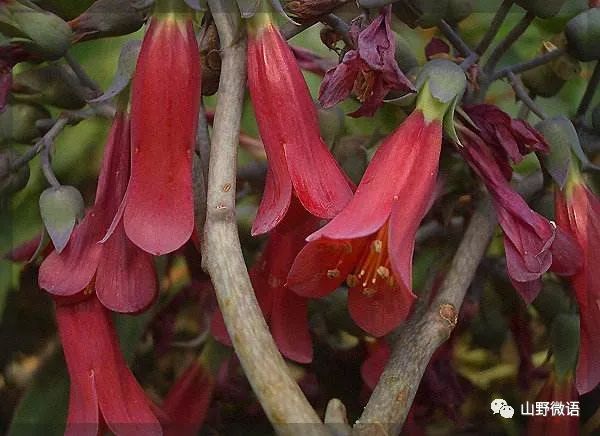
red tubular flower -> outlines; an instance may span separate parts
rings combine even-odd
[[[71,382],[67,427],[65,434],[70,436],[95,435],[99,433],[100,422],[104,422],[113,433],[121,435],[162,435],[161,427],[151,409],[150,402],[127,366],[119,348],[118,339],[107,311],[103,308],[98,299],[94,297],[78,303],[69,305],[56,305],[56,319]]]
[[[209,369],[205,368],[203,364],[199,360],[195,360],[183,373],[175,382],[169,391],[163,403],[163,410],[167,414],[169,421],[165,428],[165,436],[194,435],[198,434],[206,417],[207,411],[212,399],[215,386],[215,380]]]
[[[94,206],[89,210],[80,224],[75,228],[67,245],[61,253],[54,251],[41,263],[38,280],[40,287],[57,296],[72,296],[89,287],[95,290],[99,300],[109,309],[120,312],[137,312],[146,308],[152,303],[157,294],[157,285],[152,256],[132,244],[126,236],[123,224],[119,222],[110,237],[102,244],[98,244],[109,227],[126,191],[130,165],[130,137],[129,120],[126,114],[117,112],[106,144],[102,166],[99,177]]]
[[[286,214],[294,193],[307,211],[320,218],[332,218],[345,206],[352,196],[352,192],[342,171],[320,136],[317,114],[307,86],[292,52],[266,13],[260,13],[254,17],[266,17],[264,21],[256,24],[256,28],[250,30],[248,50],[248,83],[258,126],[266,151],[269,165],[263,197],[251,231],[253,235],[265,233],[274,228]],[[281,104],[284,102],[293,102],[293,104]]]
[[[414,88],[410,81],[404,76],[395,59],[395,36],[390,27],[391,17],[391,5],[383,8],[379,16],[361,32],[357,23],[352,23],[351,34],[357,49],[347,51],[340,64],[326,73],[320,89],[319,101],[323,107],[328,108],[333,106],[346,98],[352,92],[362,104],[360,108],[349,115],[353,117],[372,116],[383,103],[384,98],[390,90],[397,90],[407,92],[413,92]]]
[[[198,48],[190,14],[177,12],[167,13],[160,12],[152,17],[140,51],[132,84],[131,116],[132,120],[132,154],[131,177],[124,206],[123,218],[125,230],[132,242],[149,253],[159,255],[171,252],[182,246],[191,236],[194,226],[194,218],[192,184],[192,159],[200,97],[200,62]]]
[[[580,342],[579,355],[576,372],[576,382],[578,393],[585,394],[595,388],[600,382],[600,322],[600,280],[597,263],[600,258],[600,200],[586,185],[578,171],[573,168],[570,172],[570,177],[564,192],[556,191],[555,200],[557,225],[576,239],[583,253],[583,266],[571,279],[580,314]]]
[[[512,119],[504,112],[486,105],[469,108],[468,114],[480,129],[477,133],[461,124],[458,127],[462,145],[459,149],[469,164],[482,180],[491,195],[498,219],[504,233],[504,242],[508,274],[513,284],[527,303],[533,301],[541,288],[541,276],[551,268],[557,273],[566,275],[574,273],[580,265],[580,256],[578,247],[574,240],[548,220],[531,209],[520,195],[514,191],[509,182],[512,172],[510,161],[518,162],[529,152],[535,150],[545,150],[547,147],[540,135],[524,122]]]
[[[292,200],[288,213],[283,221],[271,232],[262,256],[249,273],[257,298],[278,348],[285,357],[300,363],[308,363],[312,361],[313,354],[312,343],[309,329],[307,312],[308,304],[307,299],[289,290],[286,284],[287,275],[297,255],[305,244],[305,238],[318,228],[319,220],[306,212],[296,200]],[[217,312],[213,319],[212,332],[221,342],[231,345],[221,314]]]
[[[534,415],[528,420],[527,433],[528,436],[556,436],[575,435],[579,434],[579,416],[570,416],[565,409],[570,402],[578,401],[578,395],[574,385],[572,376],[566,376],[561,380],[553,372],[543,386],[536,398],[535,402],[543,402],[547,404],[551,407],[556,407],[555,413],[548,413],[547,416],[539,415]]]
[[[345,281],[349,289],[348,303],[351,316],[358,325],[372,335],[383,336],[398,325],[408,314],[415,297],[411,289],[411,268],[415,233],[428,208],[435,185],[442,137],[442,128],[439,119],[427,120],[421,110],[417,109],[404,122],[378,149],[364,175],[351,202],[331,222],[308,238],[310,242],[298,255],[288,277],[288,286],[300,295],[308,297],[321,297],[333,291]]]

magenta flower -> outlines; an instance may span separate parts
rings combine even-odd
[[[80,224],[76,226],[67,245],[61,253],[54,251],[41,263],[38,280],[39,286],[54,295],[63,297],[72,296],[85,290],[89,292],[95,291],[98,298],[106,308],[119,312],[138,312],[148,307],[154,300],[157,294],[156,276],[152,256],[135,246],[127,237],[122,222],[118,223],[109,238],[103,244],[99,243],[109,227],[125,194],[129,178],[130,160],[130,137],[129,120],[126,114],[119,112],[115,117],[106,145],[94,205],[86,214]]]
[[[497,216],[504,233],[504,242],[508,274],[513,284],[527,303],[533,301],[541,288],[541,276],[551,268],[557,273],[566,275],[571,274],[579,267],[581,258],[578,247],[573,239],[551,222],[531,209],[520,195],[514,191],[509,182],[512,172],[510,161],[519,162],[524,155],[533,150],[546,150],[547,146],[539,134],[525,122],[512,119],[500,110],[487,105],[470,107],[467,113],[480,129],[476,132],[462,125],[457,126],[462,145],[459,149],[469,164],[482,180],[490,193]]]
[[[395,57],[395,37],[390,27],[391,15],[391,6],[384,7],[379,16],[364,29],[360,31],[358,23],[353,23],[351,32],[356,48],[348,51],[344,56],[341,63],[327,72],[321,85],[319,97],[319,101],[324,108],[329,108],[343,100],[353,93],[362,104],[360,108],[349,115],[353,117],[372,116],[383,103],[384,98],[390,90],[395,90],[407,92],[414,92],[415,88],[398,67]]]
[[[98,435],[101,427],[104,422],[113,433],[121,435],[162,435],[161,427],[151,408],[150,401],[127,366],[119,347],[118,339],[108,312],[95,296],[74,304],[66,305],[56,304],[56,319],[71,382],[66,436]]]

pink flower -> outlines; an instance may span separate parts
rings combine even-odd
[[[319,100],[323,108],[329,108],[340,102],[353,93],[363,105],[357,110],[349,115],[353,117],[372,116],[383,103],[384,98],[390,90],[396,90],[408,92],[414,92],[414,87],[399,68],[395,58],[395,36],[390,27],[391,17],[391,5],[383,8],[379,16],[364,29],[360,30],[358,24],[353,23],[351,32],[356,48],[346,52],[340,64],[326,73],[320,89]]]
[[[352,196],[352,192],[345,176],[320,136],[317,114],[307,86],[291,50],[269,18],[250,31],[248,50],[248,84],[259,129],[266,151],[269,164],[263,196],[252,230],[253,235],[265,233],[274,228],[286,214],[294,194],[307,211],[320,218],[332,218],[345,206]]]
[[[512,172],[510,161],[517,162],[531,150],[546,150],[545,141],[530,127],[520,120],[511,120],[509,116],[498,109],[493,109],[486,105],[471,107],[467,113],[480,129],[476,131],[461,124],[457,126],[462,145],[459,149],[469,164],[482,180],[490,193],[497,216],[504,233],[504,242],[508,274],[513,284],[527,303],[533,301],[541,288],[541,276],[551,268],[559,274],[570,275],[580,266],[580,257],[578,248],[574,240],[548,220],[531,209],[520,195],[514,191],[509,182]]]
[[[148,307],[154,300],[157,294],[156,276],[153,263],[152,256],[133,245],[127,237],[122,222],[118,223],[109,238],[103,244],[99,243],[113,220],[125,193],[129,177],[130,159],[129,119],[125,113],[117,112],[106,145],[94,205],[86,214],[81,223],[75,228],[67,245],[61,253],[54,251],[41,263],[39,274],[39,286],[54,295],[63,297],[72,296],[85,290],[91,292],[95,291],[98,298],[106,308],[119,312],[138,312]]]
[[[131,175],[123,210],[123,220],[126,234],[137,246],[154,255],[160,255],[174,251],[183,245],[191,236],[194,228],[194,214],[192,184],[192,160],[200,98],[200,60],[191,15],[186,13],[159,13],[152,17],[141,48],[132,84],[131,116],[132,130],[132,152]]]
[[[127,366],[119,348],[118,339],[107,310],[101,304],[97,298],[92,297],[75,304],[67,305],[56,304],[56,319],[71,382],[67,426],[65,434],[69,436],[98,435],[102,422],[113,432],[120,435],[162,435],[161,428],[151,408],[149,400]]]

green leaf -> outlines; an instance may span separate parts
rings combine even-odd
[[[571,162],[571,149],[573,140],[578,142],[577,133],[573,137],[574,128],[572,132],[570,121],[563,116],[544,120],[536,125],[536,129],[543,135],[550,147],[550,153],[543,156],[542,161],[544,166],[553,179],[562,190],[567,180],[568,172]]]
[[[49,235],[53,242],[55,249],[60,253],[68,243],[71,234],[74,228],[76,221],[82,217],[84,209],[84,202],[82,197],[78,190],[71,186],[60,186],[46,189],[40,196],[39,203],[41,216]]]

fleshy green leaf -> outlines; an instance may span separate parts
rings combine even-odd
[[[579,317],[575,314],[561,314],[556,316],[552,324],[550,332],[550,337],[554,359],[555,370],[560,377],[563,377],[569,373],[574,371],[576,365],[579,346]]]
[[[548,119],[542,121],[536,125],[536,129],[543,135],[550,147],[550,153],[543,156],[543,163],[548,172],[562,190],[567,180],[568,171],[571,161],[571,142],[578,141],[576,133],[574,138],[569,125],[570,121],[563,117]]]

